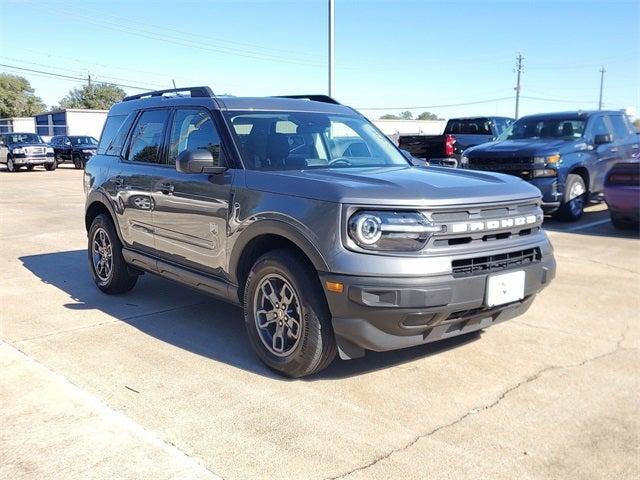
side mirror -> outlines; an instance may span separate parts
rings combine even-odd
[[[594,144],[597,145],[601,145],[610,143],[613,141],[612,136],[611,134],[599,134],[594,137]]]
[[[204,149],[200,149],[196,150],[185,150],[179,154],[176,160],[176,171],[187,174],[194,173],[201,173],[218,174],[227,170],[227,167],[223,166],[214,166],[214,161],[212,153],[208,150]]]

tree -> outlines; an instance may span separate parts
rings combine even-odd
[[[640,132],[640,118],[634,121],[633,124],[638,132]]]
[[[413,119],[413,116],[411,111],[404,111],[400,113],[400,118],[405,120],[409,120]]]
[[[443,120],[442,118],[438,117],[438,115],[427,111],[420,113],[417,118],[419,120]]]
[[[397,119],[401,118],[394,114],[385,114],[379,117],[381,119]]]
[[[2,73],[0,76],[0,118],[12,117],[31,116],[44,111],[46,107],[40,98],[36,96],[28,80],[22,77],[10,74]]]
[[[104,84],[95,84],[91,85],[86,85],[72,90],[60,101],[59,108],[67,108],[100,109],[108,110],[113,104],[122,100],[125,96],[126,92],[117,86]]]

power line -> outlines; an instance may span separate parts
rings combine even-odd
[[[469,102],[451,104],[435,105],[420,106],[398,107],[358,107],[358,109],[363,110],[411,110],[433,108],[439,108],[452,107],[472,105],[491,103],[507,100],[511,100],[514,98],[511,96],[507,97],[504,97],[484,100]]]

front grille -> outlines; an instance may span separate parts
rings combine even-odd
[[[25,152],[30,155],[41,155],[45,153],[46,153],[46,147],[25,147]]]
[[[531,178],[531,171],[533,168],[533,157],[509,157],[505,158],[487,157],[472,157],[468,159],[467,168],[475,170],[489,171],[514,175],[522,178],[526,180]]]
[[[466,259],[456,260],[452,261],[452,271],[454,277],[459,277],[476,275],[497,272],[518,267],[522,267],[539,262],[541,259],[541,253],[539,248],[533,248],[524,250],[506,253]]]

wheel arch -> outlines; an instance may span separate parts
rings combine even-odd
[[[591,191],[591,183],[590,185],[591,178],[590,174],[586,166],[582,165],[578,165],[571,168],[568,174],[574,174],[578,175],[582,178],[585,185],[587,191]]]
[[[100,214],[105,214],[111,219],[117,234],[120,240],[124,244],[115,213],[110,203],[102,193],[94,191],[89,194],[85,211],[85,227],[87,232],[88,232],[95,217]]]

